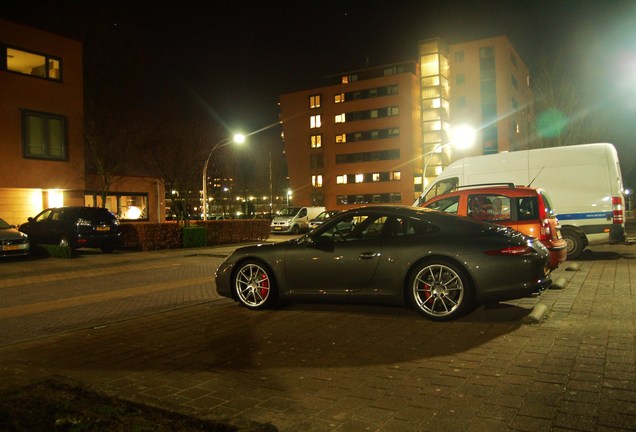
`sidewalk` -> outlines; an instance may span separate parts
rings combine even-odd
[[[22,385],[55,374],[120,397],[210,419],[227,419],[234,424],[243,424],[248,420],[275,425],[281,431],[440,431],[636,430],[636,282],[635,246],[601,247],[584,255],[576,272],[561,267],[552,278],[563,280],[564,289],[549,289],[538,298],[487,306],[456,322],[432,323],[409,309],[350,305],[291,304],[271,311],[249,312],[227,299],[108,325],[0,348],[0,385]],[[210,249],[114,254],[108,260],[145,260],[149,254],[224,254],[224,249]],[[541,324],[526,324],[524,318],[538,305],[547,306]],[[92,265],[93,256],[79,258],[77,265]]]

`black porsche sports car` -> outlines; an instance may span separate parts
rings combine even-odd
[[[412,306],[429,319],[439,321],[454,319],[470,311],[475,305],[524,297],[539,293],[550,284],[547,249],[536,239],[507,228],[427,209],[404,206],[366,206],[342,212],[329,219],[313,231],[299,238],[279,243],[241,247],[228,256],[215,273],[217,291],[220,295],[232,298],[251,309],[260,309],[271,305],[279,299],[325,299],[332,300],[355,299],[361,302],[380,302]]]

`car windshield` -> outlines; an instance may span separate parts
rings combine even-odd
[[[330,212],[324,211],[320,213],[315,219],[321,221],[326,219],[329,218],[330,214]]]
[[[0,218],[0,229],[7,229],[11,228],[11,224],[10,226],[7,222]]]
[[[285,208],[280,211],[279,216],[293,216],[297,214],[300,210],[300,208]]]

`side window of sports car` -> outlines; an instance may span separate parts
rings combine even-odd
[[[459,205],[459,196],[454,196],[452,197],[442,198],[425,206],[431,209],[441,211],[452,214],[457,214]]]

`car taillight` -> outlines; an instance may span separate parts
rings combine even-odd
[[[529,246],[524,246],[518,245],[520,246],[511,246],[496,250],[487,251],[483,252],[488,255],[528,255],[533,253],[535,251]]]
[[[550,223],[549,219],[543,219],[541,220],[540,233],[540,240],[547,240],[551,239],[551,234]]]
[[[622,198],[621,196],[612,197],[612,204],[613,224],[623,224],[624,222],[623,207]]]

